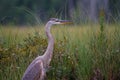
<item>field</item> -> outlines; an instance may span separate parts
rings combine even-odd
[[[65,25],[61,26],[61,25],[57,26],[57,25],[53,26],[51,31],[54,37],[55,41],[53,57],[51,64],[50,63],[51,69],[47,72],[47,76],[48,80],[120,80],[120,30],[120,26],[116,24],[112,25],[105,24],[104,26],[98,25],[94,25],[90,24],[92,25]],[[0,26],[0,80],[21,80],[21,78],[25,70],[32,60],[39,55],[41,55],[45,52],[47,45],[47,40],[46,36],[44,32],[44,24],[43,26],[25,27],[7,26]]]

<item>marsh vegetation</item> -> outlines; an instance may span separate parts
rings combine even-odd
[[[53,57],[51,64],[51,68],[47,73],[48,80],[94,80],[95,78],[98,80],[119,80],[120,78],[120,49],[120,29],[119,25],[109,25],[105,24],[103,29],[102,30],[102,25],[81,25],[57,26],[53,26],[51,31],[54,36],[55,40],[54,50]],[[44,32],[44,28],[43,26],[29,27],[21,27],[23,28],[11,26],[7,27],[0,26],[0,80],[20,80],[25,70],[32,60],[39,55],[41,55],[45,52],[47,45],[47,39]]]

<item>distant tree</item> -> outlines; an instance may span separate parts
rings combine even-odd
[[[109,5],[110,10],[111,12],[111,16],[115,18],[116,20],[120,20],[120,0],[110,0]]]
[[[70,18],[73,18],[74,16],[75,9],[77,6],[76,7],[77,3],[77,0],[68,0],[68,13],[70,14],[68,14]]]
[[[99,14],[101,10],[104,11],[104,15],[105,14],[109,13],[109,0],[80,0],[79,2],[78,0],[78,5],[80,13],[81,17],[80,15],[81,18],[80,19],[84,20],[82,21],[87,21],[88,20],[92,22],[98,22],[99,18]],[[106,17],[109,15],[105,15]]]
[[[44,22],[44,21],[48,20],[48,18],[52,17],[69,18],[70,18],[77,21],[78,22],[82,21],[82,23],[87,21],[88,19],[94,22],[97,22],[99,17],[100,10],[103,9],[103,10],[105,14],[107,20],[109,15],[110,16],[114,17],[118,20],[120,20],[120,8],[119,3],[120,5],[120,0],[0,0],[0,20],[1,24],[3,23],[7,24],[8,23],[12,23],[21,25],[30,24],[36,24],[36,18],[38,22],[40,20]]]

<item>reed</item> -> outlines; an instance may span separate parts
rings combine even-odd
[[[119,74],[120,76],[120,64],[119,66],[120,61],[119,56],[120,58],[120,29],[118,25],[104,25],[104,31],[101,31],[99,25],[85,25],[87,26],[81,25],[73,25],[69,26],[53,26],[51,31],[55,39],[54,55],[51,64],[51,68],[47,73],[48,80],[90,80],[99,76],[101,80],[103,79],[107,80],[116,79],[114,80],[120,79]],[[47,45],[47,39],[44,32],[44,28],[43,26],[25,27],[20,28],[11,26],[7,27],[2,27],[1,25],[0,30],[0,80],[20,80],[24,72],[27,67],[35,57],[44,53],[46,49]]]

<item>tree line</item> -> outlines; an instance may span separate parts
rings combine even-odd
[[[99,19],[99,13],[102,12],[104,13],[106,20],[107,21],[114,22],[114,19],[118,21],[119,21],[120,17],[119,15],[120,9],[120,5],[119,7],[120,1],[120,0],[0,0],[0,24],[13,24],[17,25],[34,24],[38,24],[40,22],[46,22],[49,18],[54,17],[69,19],[71,19],[78,23],[82,22],[82,23],[91,21],[93,22],[97,22]]]

